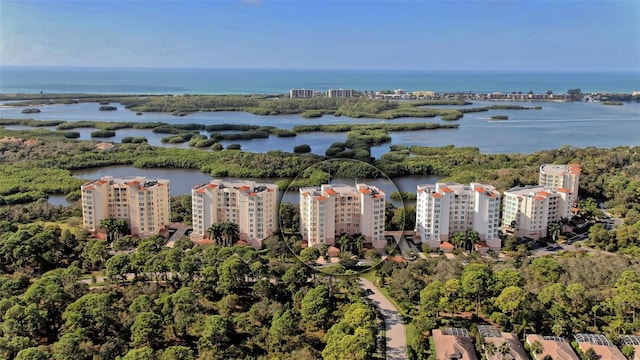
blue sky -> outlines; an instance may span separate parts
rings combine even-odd
[[[367,1],[239,1],[69,1],[0,1],[0,65],[69,66],[257,68],[344,69],[496,70],[514,71],[640,71],[640,1]]]

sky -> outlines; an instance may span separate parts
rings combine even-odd
[[[412,1],[318,1],[304,0],[272,1],[266,0],[204,1],[82,0],[70,1],[0,0],[0,65],[45,66],[138,67],[330,69],[395,69],[441,71],[640,71],[640,0],[624,1],[541,1],[458,1],[454,0]]]

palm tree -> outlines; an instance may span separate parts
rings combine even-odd
[[[465,243],[465,250],[471,251],[473,247],[474,244],[480,241],[480,237],[478,232],[470,229],[466,231],[465,231],[464,235]]]
[[[226,222],[222,224],[222,231],[224,235],[225,239],[225,246],[230,246],[239,240],[239,228],[238,224],[231,222]]]
[[[130,234],[130,230],[128,224],[126,220],[122,218],[120,218],[114,221],[114,227],[116,238],[115,240],[118,240],[120,235],[126,235]]]
[[[537,355],[542,353],[544,351],[544,347],[540,341],[538,339],[531,344],[530,348],[533,353]]]
[[[111,243],[117,230],[116,221],[114,218],[110,217],[111,218],[105,218],[100,221],[100,226],[99,228],[105,232],[106,239],[108,243]]]
[[[355,234],[353,244],[354,242],[355,249],[357,253],[360,253],[364,245],[365,239],[364,235],[360,234]]]
[[[503,357],[504,358],[510,353],[511,349],[511,348],[508,342],[506,341],[504,341],[498,348],[498,353],[500,353]]]
[[[340,249],[340,251],[345,251],[347,247],[351,241],[350,240],[345,234],[341,234],[337,242],[338,245]]]
[[[558,236],[562,228],[559,222],[554,222],[548,225],[548,233],[550,233],[552,237],[552,241],[555,242],[557,242]]]
[[[489,357],[490,357],[496,354],[497,350],[497,348],[495,344],[490,342],[489,343],[485,343],[484,348],[485,351],[488,356]]]
[[[222,233],[222,228],[221,224],[212,224],[207,230],[207,232],[209,236],[209,238],[214,240],[216,244],[221,245]]]
[[[453,234],[451,238],[451,243],[457,248],[463,247],[465,244],[465,237],[463,232],[457,232]]]

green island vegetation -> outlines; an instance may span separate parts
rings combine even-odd
[[[138,144],[140,143],[144,143],[148,142],[147,138],[143,137],[123,137],[121,141],[123,144],[126,143],[134,143]]]
[[[25,114],[36,113],[40,113],[41,111],[40,109],[36,108],[26,108],[21,111],[21,113]]]
[[[490,118],[490,119],[495,120],[508,120],[509,118],[508,116],[504,115],[492,115]]]
[[[602,101],[601,104],[604,105],[623,105],[623,102],[621,101]]]
[[[115,137],[116,134],[115,131],[109,130],[96,130],[98,131],[94,131],[90,134],[92,138],[104,138]]]
[[[496,105],[477,108],[447,109],[428,108],[428,106],[455,105],[471,105],[472,103],[462,100],[422,100],[402,101],[361,98],[329,98],[319,97],[308,99],[290,99],[284,96],[250,95],[200,95],[146,96],[66,95],[56,97],[38,98],[37,96],[27,97],[23,101],[6,103],[5,106],[28,106],[59,103],[98,102],[106,103],[111,102],[121,103],[125,108],[138,113],[149,112],[166,112],[178,116],[201,111],[243,111],[258,115],[271,115],[298,114],[306,118],[316,118],[325,115],[343,116],[354,118],[363,118],[392,119],[405,117],[428,118],[439,116],[443,120],[457,120],[463,117],[464,113],[504,109],[519,110],[538,109],[542,107],[525,107],[517,105]],[[112,110],[117,110],[115,106],[100,106]],[[1,100],[8,100],[6,95]]]
[[[117,107],[115,106],[100,106],[98,110],[101,111],[113,111],[117,110]]]
[[[299,249],[297,238],[269,238],[260,251],[245,246],[195,245],[186,238],[177,241],[173,248],[164,247],[165,238],[138,239],[126,235],[126,226],[104,222],[106,240],[90,238],[82,226],[80,205],[54,206],[45,201],[48,195],[61,194],[77,200],[82,180],[71,176],[69,170],[114,165],[198,169],[213,176],[293,178],[292,187],[320,184],[328,180],[329,169],[313,165],[350,150],[354,153],[385,139],[387,128],[348,128],[348,141],[330,146],[339,151],[325,157],[312,154],[276,151],[260,154],[228,149],[217,151],[155,147],[143,142],[117,144],[109,151],[97,150],[94,141],[69,140],[65,131],[36,130],[0,130],[0,136],[38,139],[34,145],[0,142],[0,244],[0,357],[7,358],[131,359],[262,358],[359,359],[385,358],[377,343],[376,311],[364,301],[355,276],[335,276],[341,272],[349,274],[354,265],[349,253],[372,259],[375,255],[346,240],[339,243],[345,254],[330,275],[314,272],[304,264],[318,257],[318,248]],[[569,336],[576,332],[602,333],[612,337],[640,331],[640,264],[640,147],[618,147],[611,149],[565,147],[526,154],[482,154],[476,147],[435,147],[392,145],[388,153],[366,162],[330,162],[332,176],[355,178],[413,175],[441,175],[444,181],[489,183],[501,190],[537,182],[539,166],[546,163],[579,163],[582,167],[579,212],[575,220],[589,225],[582,249],[541,257],[530,257],[530,244],[507,236],[503,249],[508,256],[500,261],[469,251],[467,245],[473,234],[454,234],[456,259],[437,256],[410,262],[384,262],[369,276],[398,306],[409,327],[409,359],[425,359],[434,354],[427,331],[438,326],[468,327],[480,348],[483,343],[473,325],[487,322],[508,331]],[[415,207],[396,208],[387,204],[387,229],[410,228],[415,220]],[[171,198],[172,219],[190,220],[190,196]],[[598,201],[623,221],[613,229],[603,227]],[[283,227],[296,230],[294,205],[280,207],[291,215],[283,218]],[[96,123],[83,125],[104,130]]]
[[[402,191],[395,191],[390,194],[390,198],[394,200],[402,201],[407,200],[416,200],[418,195],[414,192]]]
[[[298,154],[309,153],[311,152],[311,148],[310,145],[306,144],[302,144],[294,146],[293,151],[294,153]]]

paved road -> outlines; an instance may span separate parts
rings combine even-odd
[[[369,289],[373,291],[372,295],[367,296],[379,309],[385,321],[386,333],[386,358],[390,360],[402,360],[407,359],[407,344],[405,326],[400,314],[396,308],[380,291],[373,283],[366,279],[360,277],[360,286],[365,289]]]

